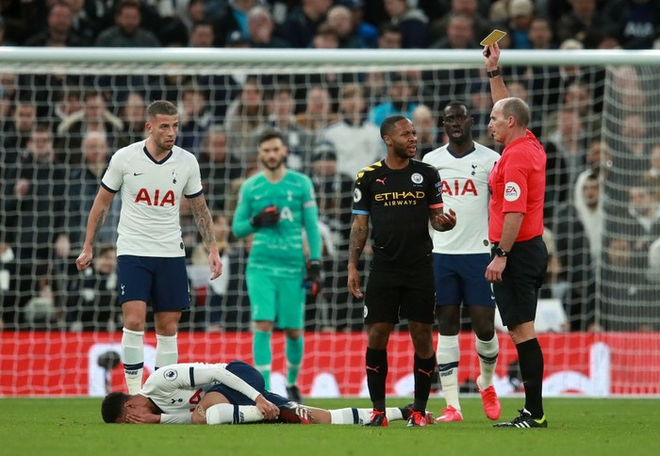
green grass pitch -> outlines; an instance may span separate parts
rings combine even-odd
[[[433,425],[426,428],[407,428],[404,421],[392,422],[388,428],[371,429],[358,426],[260,424],[233,426],[107,425],[102,422],[100,415],[100,399],[80,398],[60,399],[0,398],[0,455],[138,455],[161,454],[212,455],[396,455],[408,454],[429,455],[498,455],[503,454],[560,455],[660,455],[660,399],[545,399],[545,407],[550,427],[546,429],[494,429],[482,411],[479,397],[462,398],[464,422]],[[367,399],[308,400],[308,404],[325,408],[370,407]],[[502,419],[512,419],[522,403],[522,398],[502,399]],[[429,403],[429,409],[437,413],[445,401],[435,396]],[[388,398],[388,406],[405,405],[406,399]]]

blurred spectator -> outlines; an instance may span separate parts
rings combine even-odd
[[[25,46],[71,47],[80,46],[88,46],[92,42],[86,42],[72,30],[72,12],[70,8],[66,3],[60,2],[56,2],[50,7],[47,18],[47,25],[46,29],[28,38],[24,43]]]
[[[322,22],[317,28],[311,43],[310,47],[314,49],[338,49],[340,42],[340,37],[336,30],[327,22]]]
[[[562,278],[569,285],[562,299],[566,313],[569,319],[571,330],[578,331],[593,330],[595,318],[596,298],[596,272],[599,262],[592,256],[590,242],[592,238],[589,233],[589,229],[598,229],[603,222],[601,207],[599,201],[599,183],[597,174],[590,173],[582,182],[582,187],[575,186],[575,199],[573,204],[565,204],[559,208],[554,224],[557,253],[562,266]]]
[[[99,29],[98,23],[90,17],[85,9],[86,0],[65,0],[71,11],[71,30],[82,39],[86,46],[91,46],[94,42]]]
[[[364,0],[341,0],[336,4],[346,6],[351,12],[352,31],[358,38],[360,42],[360,47],[365,48],[376,48],[378,45],[378,29],[374,25],[364,21]]]
[[[225,125],[228,141],[228,148],[234,155],[240,159],[244,166],[251,167],[256,164],[256,149],[251,147],[251,133],[258,128],[266,123],[267,119],[262,86],[256,77],[250,77],[245,80],[238,97],[230,105],[226,114]]]
[[[213,24],[212,20],[207,18],[205,10],[205,6],[206,0],[189,0],[186,10],[182,12],[179,12],[179,17],[184,24],[191,34],[195,23],[206,21],[207,22]]]
[[[212,213],[225,210],[230,191],[231,183],[242,176],[243,172],[240,160],[230,153],[227,148],[227,134],[222,125],[211,125],[207,131],[206,136],[202,144],[199,161],[202,183],[207,202]]]
[[[251,134],[253,149],[257,150],[260,136],[266,131],[275,130],[282,134],[287,148],[286,167],[309,175],[311,167],[312,148],[316,138],[312,131],[297,124],[295,116],[295,101],[290,86],[278,85],[274,89],[271,97],[268,101],[268,120]]]
[[[636,331],[642,328],[646,328],[649,321],[657,321],[658,308],[657,303],[657,289],[654,293],[646,279],[647,257],[647,251],[642,258],[634,254],[630,242],[626,238],[618,237],[612,237],[607,240],[605,246],[605,259],[601,275],[601,318],[603,322],[604,329],[610,331]]]
[[[68,331],[74,332],[89,331],[115,332],[118,326],[117,298],[116,251],[113,244],[98,244],[91,267],[82,272],[78,272],[74,266],[67,279],[67,302],[65,310],[65,321]]]
[[[577,111],[571,108],[562,108],[557,112],[556,123],[543,141],[547,157],[546,172],[546,188],[544,212],[544,219],[546,224],[550,224],[556,214],[558,208],[570,202],[578,174],[584,170],[586,165],[586,142],[583,134],[583,127]]]
[[[45,125],[37,124],[33,128],[25,150],[17,167],[16,179],[10,201],[7,202],[8,216],[6,228],[16,233],[12,246],[18,267],[18,291],[20,304],[25,304],[36,284],[34,280],[36,268],[41,268],[45,271],[50,271],[54,265],[61,266],[61,262],[65,261],[70,251],[70,241],[66,231],[65,220],[68,201],[61,196],[68,194],[69,177],[66,169],[56,158],[53,146],[52,134]]]
[[[409,0],[384,0],[384,8],[392,23],[399,26],[402,36],[401,47],[406,49],[415,48],[426,48],[428,45],[428,18],[423,11],[415,7],[411,6]]]
[[[589,240],[591,262],[594,264],[599,264],[601,260],[603,233],[604,216],[598,175],[590,170],[580,177],[576,183],[575,194],[575,208],[577,216],[585,232],[586,236]]]
[[[205,93],[193,84],[184,87],[180,95],[178,108],[179,114],[179,134],[177,138],[178,145],[199,157],[201,143],[209,126],[212,122],[212,118],[209,105]]]
[[[471,17],[474,40],[478,42],[489,34],[494,27],[492,23],[481,13],[478,0],[450,0],[450,9],[445,13],[431,23],[429,43],[434,43],[446,37],[448,25],[454,15],[466,16]]]
[[[162,45],[155,34],[141,26],[142,20],[142,16],[139,2],[135,0],[120,0],[114,14],[114,25],[100,32],[94,46],[101,47],[159,47]]]
[[[660,24],[660,5],[657,1],[649,0],[611,0],[605,4],[604,14],[612,25],[610,28],[612,34],[624,49],[653,49],[654,39],[658,37],[658,24]]]
[[[247,23],[250,43],[253,48],[286,48],[291,46],[286,40],[273,35],[275,27],[272,17],[267,8],[260,6],[256,6],[249,10],[247,17]]]
[[[378,30],[378,34],[377,49],[402,49],[402,33],[401,28],[397,25],[390,23],[383,23]]]
[[[617,134],[613,136],[613,140],[610,145],[615,153],[613,153],[613,169],[616,171],[610,174],[610,178],[614,181],[610,184],[628,188],[631,182],[639,181],[643,176],[649,165],[650,150],[652,142],[649,137],[649,130],[647,122],[643,115],[639,113],[627,113],[619,120],[620,124]],[[623,197],[617,201],[624,201]]]
[[[392,115],[399,114],[412,119],[412,112],[417,107],[417,103],[413,101],[416,95],[416,89],[406,75],[398,72],[391,72],[389,78],[387,87],[388,99],[382,102],[370,110],[368,114],[368,120],[376,125],[381,125],[384,119]]]
[[[169,0],[163,1],[157,0],[153,0],[153,7],[157,12],[160,19],[158,29],[154,32],[160,42],[163,46],[178,47],[185,47],[189,40],[189,29],[188,25],[182,18],[182,14],[186,14],[189,0]]]
[[[474,36],[474,25],[473,20],[470,16],[464,15],[454,14],[449,17],[446,36],[432,43],[429,47],[433,49],[476,49],[480,47]]]
[[[347,7],[339,4],[332,7],[329,11],[327,17],[327,22],[336,32],[339,38],[339,48],[359,48],[363,47],[359,37],[353,28],[352,11]]]
[[[60,123],[57,130],[58,137],[57,144],[58,153],[61,161],[70,164],[78,164],[82,162],[81,144],[84,134],[91,132],[102,132],[112,139],[110,147],[115,149],[119,134],[124,128],[122,120],[110,112],[104,97],[100,92],[90,91],[83,96],[83,109],[72,114]]]
[[[233,318],[239,317],[237,313],[233,313],[230,315],[222,315],[223,308],[222,303],[226,296],[228,291],[227,286],[228,285],[227,270],[223,270],[224,279],[220,280],[207,281],[205,301],[202,316],[195,319],[199,323],[203,323],[204,329],[208,332],[220,332],[222,329],[222,319]],[[213,217],[213,231],[218,249],[223,265],[228,266],[229,262],[229,253],[231,250],[228,240],[230,230],[227,224],[227,220],[224,214],[220,212]],[[198,243],[195,248],[192,255],[191,262],[193,266],[198,266],[203,269],[205,276],[208,270],[208,261],[209,251],[204,243]]]
[[[325,321],[329,320],[337,325],[338,329],[347,327],[349,321],[358,320],[351,313],[360,306],[350,305],[354,301],[349,294],[347,286],[347,274],[345,266],[348,256],[348,241],[350,232],[354,175],[350,175],[340,171],[337,152],[333,143],[328,141],[321,141],[314,148],[312,176],[316,191],[319,209],[319,220],[328,230],[323,238],[326,249],[323,256],[324,284],[322,294],[327,307],[323,316]],[[360,89],[356,84],[355,90]]]
[[[60,124],[59,123],[73,114],[83,109],[82,99],[82,95],[78,87],[64,86],[59,90],[57,91],[56,100],[56,104],[51,107],[52,111],[48,117],[52,120],[54,132]]]
[[[509,4],[509,20],[508,24],[512,42],[511,49],[531,49],[532,45],[529,36],[529,32],[530,26],[534,18],[534,4],[532,0],[511,0]]]
[[[73,251],[81,250],[84,239],[88,215],[95,198],[104,173],[107,168],[111,153],[105,132],[91,132],[85,134],[82,140],[81,148],[83,156],[83,164],[71,167],[70,178],[70,192],[67,196],[67,201],[72,202],[72,206],[67,211],[67,230],[69,234]],[[112,202],[106,217],[106,221],[97,234],[96,239],[103,243],[115,243],[117,239],[117,224],[122,201],[118,198]]]
[[[437,123],[430,108],[425,105],[418,105],[413,111],[411,120],[416,129],[417,133],[418,141],[416,158],[420,160],[429,152],[437,148],[440,143],[438,136],[439,132]]]
[[[644,174],[643,179],[644,184],[650,189],[657,202],[660,202],[660,145],[654,145],[650,151],[650,165],[648,169]]]
[[[307,91],[306,96],[305,109],[296,115],[296,122],[300,125],[310,130],[315,133],[333,123],[337,119],[337,115],[333,112],[331,95],[326,87],[320,84],[313,84]]]
[[[366,118],[366,105],[361,84],[347,84],[342,87],[340,98],[339,119],[322,130],[318,134],[318,140],[332,144],[333,150],[337,157],[337,170],[340,174],[344,174],[354,178],[363,167],[379,160],[384,152],[378,126]]]
[[[122,131],[118,133],[117,148],[124,147],[147,137],[146,122],[146,106],[144,96],[139,92],[135,91],[129,93],[124,101],[120,104],[119,117],[122,121],[124,127]]]
[[[191,25],[190,36],[188,47],[209,48],[214,46],[215,36],[215,31],[212,23],[204,19],[195,22]]]
[[[563,14],[557,22],[556,27],[558,40],[562,42],[568,39],[575,39],[583,43],[585,39],[592,29],[600,29],[608,26],[607,18],[604,13],[596,8],[596,0],[569,0],[572,8],[571,11]]]
[[[309,47],[316,33],[318,26],[325,21],[327,14],[334,0],[302,0],[299,5],[293,7],[289,12],[281,29],[282,37],[294,48],[305,48]]]
[[[238,31],[244,39],[249,40],[248,12],[259,3],[257,0],[232,0],[225,3],[217,23],[217,27],[216,46],[221,47],[226,46],[229,36]]]

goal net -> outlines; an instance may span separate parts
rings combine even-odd
[[[487,125],[492,104],[480,51],[365,51],[138,49],[69,49],[1,48],[0,53],[0,194],[0,282],[2,327],[0,346],[0,395],[100,395],[123,388],[120,345],[122,323],[116,295],[115,254],[116,228],[120,207],[115,200],[97,242],[96,258],[91,269],[78,273],[74,263],[83,239],[87,217],[109,157],[116,149],[143,138],[145,106],[154,99],[169,99],[181,110],[178,144],[197,156],[225,267],[223,277],[209,284],[205,252],[188,207],[182,205],[181,224],[191,286],[191,311],[184,313],[179,332],[179,361],[220,362],[235,358],[252,360],[249,303],[245,281],[245,266],[250,244],[233,238],[229,230],[241,181],[258,169],[255,144],[261,131],[274,128],[283,131],[289,150],[287,165],[311,176],[316,187],[324,245],[324,293],[306,302],[305,355],[300,387],[307,396],[365,396],[363,304],[351,297],[345,284],[353,179],[358,170],[385,155],[377,127],[387,114],[402,113],[415,121],[420,155],[444,143],[441,109],[451,100],[466,100],[474,117],[473,138],[499,152],[501,148],[488,136]],[[660,95],[660,55],[653,51],[505,51],[502,66],[509,92],[528,101],[532,115],[531,130],[540,138],[548,154],[545,224],[551,259],[538,311],[540,337],[546,358],[546,394],[660,394],[656,380],[660,371],[660,144],[658,134]],[[390,340],[388,394],[412,395],[411,346],[404,321]],[[496,386],[501,395],[520,391],[515,348],[502,332]],[[460,379],[462,391],[473,392],[479,365],[468,320],[463,321]],[[284,392],[284,339],[278,331],[273,338],[273,389]],[[149,314],[145,350],[146,364],[152,368],[155,337]],[[361,263],[363,284],[368,280],[369,252]]]

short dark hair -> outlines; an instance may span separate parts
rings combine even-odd
[[[147,118],[154,118],[158,115],[166,115],[171,116],[179,114],[176,106],[172,103],[166,100],[156,100],[151,103],[147,108]]]
[[[280,131],[276,130],[267,130],[260,135],[258,143],[259,146],[263,143],[272,139],[274,139],[279,138],[282,142],[282,143],[286,145],[286,143],[283,135]]]
[[[101,408],[101,412],[104,422],[109,423],[117,423],[117,420],[122,416],[124,409],[124,404],[128,401],[130,397],[128,394],[121,392],[110,392],[103,400]]]
[[[394,115],[386,118],[382,123],[380,129],[380,135],[384,140],[384,136],[389,135],[393,128],[396,123],[402,120],[406,119],[406,117],[401,115]]]

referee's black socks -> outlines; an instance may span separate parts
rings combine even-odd
[[[542,385],[544,366],[543,354],[537,338],[534,338],[516,345],[519,359],[519,364],[525,391],[525,409],[530,412],[533,418],[539,419],[544,416],[542,397]]]
[[[414,397],[413,410],[419,411],[423,413],[425,412],[431,386],[433,373],[435,371],[437,362],[435,352],[431,357],[427,359],[419,358],[415,353],[414,360],[414,379],[415,383],[414,390]]]

